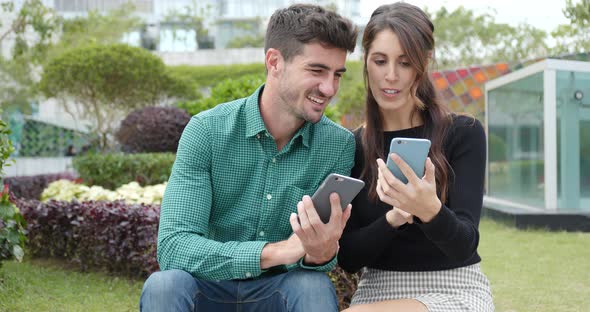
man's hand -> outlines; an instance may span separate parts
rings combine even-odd
[[[292,214],[290,218],[291,225],[294,232],[299,238],[305,251],[305,263],[315,265],[320,265],[329,262],[336,254],[339,248],[338,241],[349,218],[351,213],[351,204],[343,212],[342,210],[339,197],[337,193],[330,194],[331,214],[329,222],[324,224],[317,213],[310,197],[306,195],[297,205],[298,214]]]
[[[287,240],[265,245],[262,251],[260,265],[262,269],[267,269],[274,266],[281,265],[287,265],[297,263],[305,254],[305,252],[298,236],[294,234]]]

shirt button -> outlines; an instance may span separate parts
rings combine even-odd
[[[271,194],[267,194],[266,198],[268,199],[266,200],[271,200],[272,199],[272,195]]]
[[[256,137],[258,139],[260,139],[260,134],[257,134]]]
[[[249,278],[253,275],[249,272],[246,272],[245,274],[246,278]]]
[[[259,234],[259,236],[263,237],[265,234],[264,230],[263,232],[262,230]]]
[[[276,163],[276,159],[274,156],[272,159],[273,164],[274,163]]]

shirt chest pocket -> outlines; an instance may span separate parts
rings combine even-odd
[[[306,195],[312,196],[316,189],[315,187],[304,189],[294,185],[287,185],[284,192],[284,200],[283,205],[284,209],[282,209],[283,212],[281,218],[286,218],[287,221],[291,213],[297,213],[297,206],[298,202],[302,200],[303,196]]]

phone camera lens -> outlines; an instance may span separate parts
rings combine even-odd
[[[397,141],[398,144],[402,144],[402,141]]]

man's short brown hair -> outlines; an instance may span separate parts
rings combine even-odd
[[[268,25],[265,40],[265,53],[270,47],[280,51],[285,61],[288,61],[297,54],[301,53],[303,45],[312,42],[318,42],[325,45],[353,52],[356,44],[357,30],[356,26],[349,20],[332,11],[328,10],[316,5],[300,4],[294,4],[289,7],[275,11],[271,17]]]

